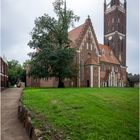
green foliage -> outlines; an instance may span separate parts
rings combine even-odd
[[[128,76],[128,80],[130,81],[134,81],[138,82],[140,77],[140,75],[138,74],[134,74],[134,75],[131,73],[129,73]]]
[[[25,71],[23,68],[19,63],[17,60],[10,60],[12,61],[8,61],[8,79],[10,83],[10,85],[14,85],[18,83],[20,81],[26,82],[25,81],[25,74],[26,76]]]
[[[34,53],[30,53],[31,57],[30,74],[34,77],[44,78],[44,77],[48,78],[49,77],[55,77],[59,78],[59,84],[62,83],[61,87],[62,85],[63,87],[63,82],[64,78],[69,78],[77,75],[77,68],[74,63],[74,58],[76,51],[74,48],[70,48],[70,42],[71,42],[68,38],[68,31],[69,27],[73,25],[75,21],[79,20],[79,17],[75,15],[74,14],[72,10],[67,10],[66,5],[67,4],[62,1],[64,0],[57,0],[53,3],[54,7],[54,11],[57,15],[57,19],[53,18],[46,14],[45,14],[41,17],[37,18],[35,21],[35,27],[34,27],[32,32],[31,33],[32,38],[29,43],[30,48],[32,48],[36,50]]]
[[[31,88],[27,88],[22,92],[24,92],[23,97],[23,102],[29,110],[35,114],[34,119],[34,125],[38,128],[45,131],[46,136],[49,139],[55,135],[62,135],[61,139],[68,140],[66,139],[73,140],[138,140],[139,134],[139,90],[138,88],[79,88],[51,89],[39,88],[41,89],[35,88],[37,89]]]

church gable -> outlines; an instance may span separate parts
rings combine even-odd
[[[82,31],[84,27],[84,24],[83,24],[78,27],[72,30],[68,33],[69,39],[74,43],[78,40]]]
[[[86,32],[84,36],[82,41],[81,42],[80,46],[79,47],[80,50],[84,49],[85,51],[92,52],[92,51],[98,55],[99,55],[99,53],[98,44],[96,40],[95,35],[94,35],[92,30],[91,27],[89,27]]]
[[[98,48],[98,44],[96,43],[96,39],[94,35],[91,27],[89,25],[89,28],[87,28],[86,33],[85,33],[82,41],[81,42],[80,46],[79,47],[80,52],[81,50],[81,54],[83,59],[86,64],[95,64],[99,63],[98,58],[99,52]]]
[[[94,62],[99,63],[98,57],[99,55],[99,48],[97,39],[90,19],[88,16],[88,19],[86,19],[85,23],[69,32],[69,38],[72,42],[73,43],[73,47],[76,47],[79,51],[80,49],[81,55],[81,57],[86,64],[86,62],[87,60],[89,65],[90,62]],[[90,60],[90,61],[87,59],[93,59],[95,60]]]

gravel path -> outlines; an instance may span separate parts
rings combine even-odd
[[[29,140],[29,137],[28,137],[25,129],[22,124],[18,119],[17,114],[18,107],[18,103],[22,90],[22,88],[10,88],[3,91],[2,90],[1,97],[1,135],[1,140]]]

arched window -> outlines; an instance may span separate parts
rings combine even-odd
[[[87,41],[86,45],[87,43],[87,49],[89,49],[89,45]]]
[[[102,50],[102,54],[105,54],[104,47]]]
[[[109,55],[112,56],[113,54],[112,50],[111,52],[110,50]]]
[[[123,39],[121,42],[121,52],[123,52]]]
[[[112,66],[112,70],[114,73],[114,66]]]
[[[108,66],[108,70],[110,70],[110,63]]]
[[[91,50],[93,50],[93,46],[91,42]]]
[[[108,46],[110,46],[109,41],[108,39],[108,44],[107,42]]]
[[[112,23],[114,23],[114,18],[112,18]]]
[[[91,54],[89,52],[87,56],[88,59],[91,58]]]
[[[106,69],[106,65],[104,64],[102,64],[102,71],[105,71]]]

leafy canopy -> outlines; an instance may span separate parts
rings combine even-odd
[[[10,83],[10,85],[14,85],[18,83],[20,81],[25,82],[25,71],[22,66],[21,66],[17,60],[10,60],[12,61],[8,61],[8,79]]]
[[[58,77],[61,83],[62,81],[63,83],[64,78],[69,78],[75,76],[77,72],[77,68],[74,62],[74,59],[76,51],[74,48],[70,48],[70,41],[68,38],[68,29],[72,26],[74,26],[74,22],[79,20],[79,17],[74,14],[72,10],[68,10],[66,6],[66,2],[62,0],[56,0],[53,4],[54,8],[54,12],[56,13],[57,18],[51,17],[47,14],[45,14],[35,20],[35,27],[34,27],[32,32],[31,33],[32,38],[29,43],[30,48],[36,49],[35,50],[35,52],[31,53],[30,52],[31,59],[30,70],[30,74],[34,77],[44,78],[45,77]]]

